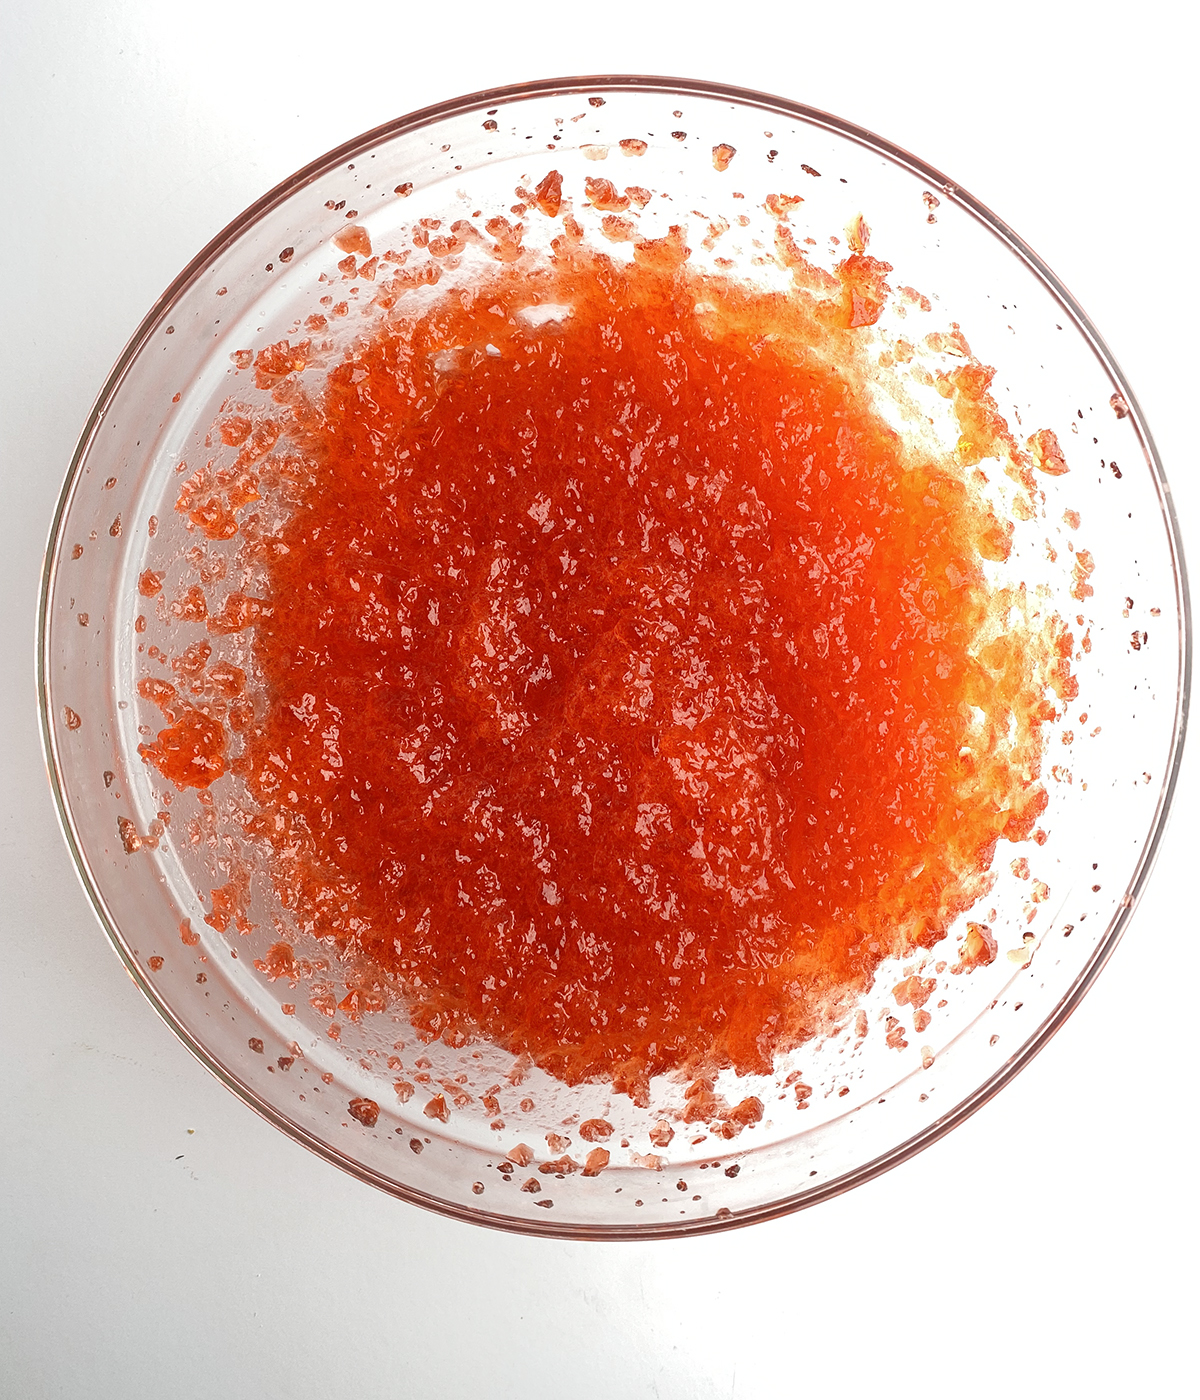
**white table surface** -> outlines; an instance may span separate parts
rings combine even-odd
[[[1151,888],[1103,978],[1053,1044],[987,1108],[917,1159],[835,1201],[776,1223],[680,1243],[588,1245],[510,1237],[440,1219],[356,1183],[259,1120],[191,1059],[126,977],[86,904],[55,822],[37,735],[32,659],[36,591],[45,535],[77,434],[111,364],[155,297],[209,237],[266,189],[333,144],[402,113],[477,88],[544,76],[611,71],[682,74],[775,91],[851,119],[920,154],[996,210],[1046,258],[1093,316],[1140,395],[1170,474],[1193,563],[1200,554],[1200,501],[1195,444],[1196,36],[1182,3],[1028,3],[693,4],[622,0],[600,7],[487,4],[212,0],[193,6],[147,0],[12,0],[0,8],[0,152],[5,250],[0,382],[0,731],[6,739],[0,809],[0,1038],[0,1397],[257,1400],[394,1396],[617,1400],[828,1395],[948,1397],[1194,1395],[1197,918],[1193,890],[1200,833],[1200,754],[1194,740]]]

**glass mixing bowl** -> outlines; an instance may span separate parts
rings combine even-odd
[[[244,1101],[293,1138],[367,1183],[458,1218],[531,1233],[592,1238],[641,1238],[701,1232],[763,1219],[829,1198],[909,1157],[975,1111],[1059,1029],[1114,949],[1149,874],[1177,774],[1187,700],[1189,636],[1184,566],[1167,484],[1137,403],[1102,341],[1061,283],[1007,227],[936,171],[871,134],[790,101],[708,84],[637,76],[550,81],[477,94],[399,119],[322,157],[261,199],[202,251],[152,308],[104,387],[82,435],[54,519],[41,596],[38,658],[43,733],[59,816],[85,888],[118,954],[153,1006],[205,1065]],[[1090,638],[1073,661],[1081,696],[1049,730],[1043,846],[1002,849],[989,897],[997,956],[968,975],[949,975],[965,921],[926,960],[937,978],[936,1013],[918,1035],[893,995],[911,965],[884,967],[860,1006],[873,1027],[892,1015],[902,1034],[855,1036],[854,1022],[784,1058],[771,1077],[717,1083],[732,1102],[755,1093],[766,1112],[734,1138],[657,1127],[677,1110],[681,1085],[657,1082],[647,1110],[597,1084],[569,1088],[490,1045],[420,1044],[400,1010],[338,1018],[341,1039],[330,1038],[330,1008],[339,996],[336,959],[304,986],[270,976],[261,959],[274,936],[269,895],[257,890],[249,936],[205,922],[210,891],[227,877],[238,797],[232,777],[214,786],[209,806],[193,792],[171,795],[137,750],[160,720],[136,689],[149,652],[174,645],[169,610],[138,591],[144,569],[172,577],[195,544],[174,508],[181,462],[202,460],[207,436],[225,400],[260,398],[247,355],[289,337],[326,295],[353,321],[361,309],[339,272],[348,229],[362,225],[377,250],[409,240],[419,221],[503,211],[553,166],[569,192],[597,175],[649,189],[698,246],[709,222],[745,220],[726,244],[741,276],[776,279],[766,198],[787,191],[804,195],[791,223],[830,262],[838,234],[865,215],[874,252],[894,266],[893,284],[913,287],[907,323],[881,321],[884,336],[963,328],[978,359],[999,369],[993,392],[1014,421],[1055,430],[1073,470],[1040,481],[1046,503],[1006,567]],[[577,1125],[594,1117],[611,1123],[608,1167],[594,1175],[554,1166],[590,1150]],[[1076,538],[1096,559],[1091,596],[1074,599],[1063,558]],[[1009,859],[1028,852],[1049,892],[1038,902]],[[482,1101],[493,1085],[503,1085],[503,1131]],[[785,1084],[798,1071],[814,1092],[801,1106]],[[435,1089],[450,1111],[447,1121],[425,1110]],[[403,1101],[392,1087],[398,1076],[417,1081]],[[1066,510],[1084,521],[1075,535],[1061,523]]]

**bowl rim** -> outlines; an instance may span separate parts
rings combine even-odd
[[[751,89],[703,80],[630,74],[543,79],[485,89],[416,110],[349,139],[299,169],[246,208],[200,250],[155,301],[125,346],[94,402],[77,442],[53,516],[44,555],[37,614],[35,670],[41,742],[57,817],[84,892],[126,970],[166,1025],[216,1078],[258,1114],[295,1141],[352,1176],[395,1197],[455,1219],[515,1233],[561,1239],[626,1241],[691,1237],[774,1219],[843,1194],[915,1156],[979,1110],[1044,1048],[1078,1006],[1118,945],[1154,866],[1177,785],[1189,715],[1192,665],[1192,623],[1186,564],[1172,493],[1156,446],[1138,402],[1112,352],[1073,295],[1032,248],[987,207],[930,164],[867,129],[805,104]],[[589,1225],[523,1219],[447,1201],[382,1175],[318,1138],[283,1114],[233,1073],[187,1030],[143,971],[106,904],[75,825],[65,789],[51,710],[49,672],[50,606],[64,540],[61,529],[101,422],[131,367],[176,302],[213,262],[263,216],[305,186],[372,146],[452,116],[526,98],[597,94],[618,90],[727,100],[820,127],[869,149],[927,181],[995,234],[1053,294],[1119,389],[1147,458],[1168,532],[1180,619],[1178,685],[1168,773],[1161,787],[1152,825],[1123,899],[1090,960],[1048,1016],[1005,1064],[946,1114],[901,1143],[840,1177],[764,1204],[718,1216],[676,1223]]]

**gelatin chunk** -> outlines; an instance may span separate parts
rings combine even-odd
[[[158,678],[144,678],[137,686],[142,697],[161,708],[169,722],[152,744],[139,744],[139,754],[179,789],[193,788],[204,789],[226,772],[226,734],[221,722],[180,700],[173,685]]]
[[[295,393],[281,421],[292,487],[285,521],[257,555],[270,583],[265,600],[236,597],[207,624],[214,634],[245,627],[261,690],[236,765],[253,801],[246,832],[267,846],[277,894],[301,927],[406,1000],[418,1032],[456,1044],[485,1035],[570,1083],[597,1078],[642,1097],[650,1074],[682,1070],[702,1086],[695,1121],[725,1115],[730,1135],[763,1115],[757,1098],[718,1104],[710,1079],[720,1068],[769,1072],[777,1056],[845,1017],[885,956],[935,944],[983,890],[998,840],[1027,837],[1046,800],[1038,781],[1048,665],[1069,681],[1061,640],[1020,625],[1021,591],[988,584],[982,563],[1005,558],[1012,529],[980,501],[960,460],[909,444],[875,409],[864,347],[888,295],[886,265],[853,251],[839,270],[775,295],[693,270],[678,231],[620,262],[564,236],[537,298],[571,313],[550,321],[524,317],[530,285],[502,246],[478,296],[444,298],[430,314],[379,318],[310,398]],[[185,709],[143,754],[178,785],[205,786],[225,769],[222,726]],[[588,198],[602,210],[629,206],[609,180],[588,179]],[[544,215],[557,214],[562,182],[545,179],[536,191]],[[896,998],[919,1008],[927,992],[910,978]],[[586,1142],[612,1131],[597,1119],[579,1129]],[[451,1111],[439,1094],[424,1111],[440,1119]],[[1058,464],[1047,437],[1039,458],[1044,471]],[[601,1170],[607,1152],[588,1154],[585,1175]]]

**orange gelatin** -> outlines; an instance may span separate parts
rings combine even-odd
[[[984,561],[1004,559],[1011,531],[984,503],[962,460],[910,444],[877,411],[861,340],[886,297],[885,266],[855,252],[813,291],[773,294],[693,270],[677,238],[638,244],[629,264],[564,239],[538,280],[507,266],[421,314],[381,316],[312,398],[278,379],[287,513],[276,534],[256,545],[269,596],[233,599],[208,630],[251,629],[255,678],[234,766],[254,800],[246,831],[268,846],[275,889],[301,930],[337,944],[350,986],[403,997],[419,1030],[454,1044],[483,1034],[569,1082],[604,1078],[639,1097],[656,1072],[770,1071],[776,1057],[844,1016],[885,957],[938,941],[984,889],[998,840],[1027,837],[1046,799],[1037,781],[1047,680],[1064,690],[1069,638],[1012,621],[1024,598],[985,580]],[[222,753],[188,710],[146,755],[179,783]],[[521,315],[531,301],[571,308],[548,321]]]

